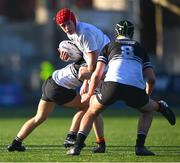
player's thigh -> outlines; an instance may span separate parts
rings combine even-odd
[[[55,104],[54,102],[44,101],[45,100],[40,100],[40,102],[39,102],[37,111],[36,116],[38,118],[47,118],[49,114],[53,111]]]
[[[53,80],[52,77],[48,78],[43,84],[42,89],[42,95],[41,99],[45,101],[52,102],[54,102],[59,105],[62,105],[72,100],[76,95],[76,91],[72,89],[68,89],[62,86],[56,84],[54,80]]]
[[[139,110],[141,110],[142,107],[149,103],[149,97],[146,93],[145,90],[132,86],[130,86],[126,88],[126,92],[128,92],[128,93],[125,98],[124,98],[127,105],[133,108],[135,108]]]
[[[75,94],[77,95],[69,102],[63,105],[65,106],[73,108],[82,110],[86,110],[88,108],[89,104],[89,102],[88,101],[83,103],[81,103],[81,96],[79,94]]]
[[[93,95],[90,100],[90,105],[88,109],[88,111],[90,111],[94,113],[94,114],[98,114],[102,112],[104,110],[105,106],[106,105],[101,104],[97,98],[97,96],[95,95]]]

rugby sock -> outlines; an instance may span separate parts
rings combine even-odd
[[[15,140],[19,142],[22,142],[22,139],[16,136]]]
[[[75,140],[76,140],[77,136],[77,133],[73,131],[69,131],[67,135],[67,139],[68,137]]]
[[[105,144],[105,140],[104,137],[99,137],[101,138],[96,138],[96,143],[99,144]]]
[[[22,143],[22,139],[21,139],[18,137],[17,137],[13,140],[12,145],[21,145]]]
[[[146,135],[144,132],[140,131],[139,131],[137,135],[136,144],[137,147],[143,147],[145,143]]]
[[[83,132],[80,131],[79,133],[78,131],[77,138],[75,145],[76,146],[80,148],[82,148],[84,146],[84,142],[87,137],[87,134]]]

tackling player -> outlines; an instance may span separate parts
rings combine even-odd
[[[63,68],[59,70],[57,70],[53,72],[52,77],[50,77],[43,83],[42,88],[42,96],[39,103],[36,115],[32,118],[27,121],[22,127],[18,133],[16,137],[8,147],[8,151],[24,151],[27,149],[22,145],[22,141],[37,127],[46,120],[49,114],[53,111],[55,104],[62,105],[73,108],[77,108],[79,110],[76,115],[80,118],[76,120],[76,124],[72,124],[72,128],[74,132],[77,132],[79,128],[80,122],[80,121],[86,110],[88,106],[88,102],[82,103],[81,104],[81,99],[80,95],[76,92],[76,88],[80,87],[82,84],[82,80],[81,82],[78,78],[78,71],[80,67],[84,65],[85,61],[82,59],[78,61],[78,62],[70,64]],[[103,123],[102,118],[100,115],[94,123],[95,129],[95,133],[96,137],[103,137]],[[96,151],[97,153],[100,151]]]
[[[69,150],[67,154],[72,155],[79,155],[83,147],[82,145],[87,137],[92,126],[94,119],[104,110],[106,106],[110,105],[119,100],[123,101],[129,106],[138,110],[141,114],[139,120],[137,134],[137,138],[135,148],[135,154],[145,156],[150,155],[154,155],[154,153],[150,151],[144,146],[146,137],[152,121],[153,113],[155,111],[159,112],[168,120],[171,125],[175,125],[176,121],[175,115],[172,111],[164,101],[155,101],[150,98],[151,93],[155,82],[155,75],[151,64],[148,56],[143,47],[136,41],[132,39],[134,31],[134,27],[132,23],[128,21],[124,20],[116,24],[115,30],[115,34],[116,40],[111,42],[104,47],[98,59],[97,65],[95,70],[91,77],[88,93],[84,94],[82,97],[82,101],[85,101],[91,99],[90,105],[87,111],[83,117],[81,122],[79,131],[77,136],[77,140],[74,147]],[[108,69],[104,81],[101,86],[99,91],[95,96],[93,93],[98,84],[100,80],[104,70],[108,64]],[[145,75],[146,80],[143,79]]]

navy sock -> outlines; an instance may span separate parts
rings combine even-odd
[[[79,131],[81,132],[78,132],[77,138],[75,146],[80,147],[78,148],[82,148],[84,146],[84,142],[87,137],[86,133]]]
[[[12,144],[15,145],[21,145],[22,143],[22,139],[21,139],[18,137],[17,137],[13,140]]]
[[[69,131],[67,135],[67,139],[68,137],[75,140],[76,140],[77,136],[77,133],[72,131]]]
[[[145,143],[146,135],[142,134],[138,134],[137,137],[136,142],[136,146],[139,147],[143,147]]]

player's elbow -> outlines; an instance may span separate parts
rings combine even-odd
[[[152,86],[154,86],[156,81],[155,78],[149,78],[147,81],[148,84]]]

